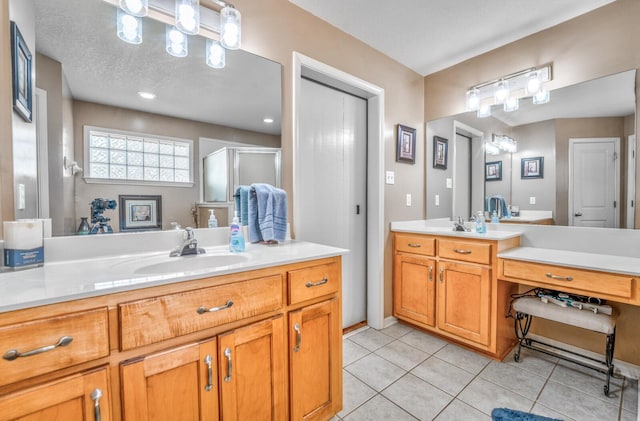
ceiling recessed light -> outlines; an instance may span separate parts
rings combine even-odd
[[[139,90],[138,95],[141,97],[145,99],[155,99],[156,97],[156,95],[152,93],[148,92],[140,91]]]
[[[274,122],[274,119],[272,118],[267,118],[269,117],[263,119],[264,124],[265,123],[270,124]]]

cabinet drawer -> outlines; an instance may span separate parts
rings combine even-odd
[[[515,278],[532,281],[536,284],[544,284],[543,286],[570,292],[574,291],[585,295],[606,296],[612,296],[626,298],[632,298],[633,277],[629,275],[623,275],[591,271],[560,266],[508,260],[503,261],[503,276],[511,278]]]
[[[154,343],[276,310],[283,306],[283,282],[281,274],[185,292],[129,302],[118,305],[120,325],[120,343],[121,351]]]
[[[439,257],[462,261],[484,264],[491,264],[491,244],[470,242],[454,240],[448,240],[439,239],[438,251]]]
[[[395,247],[396,251],[431,256],[435,256],[435,238],[426,236],[399,234],[395,234]]]
[[[288,281],[289,303],[292,304],[323,296],[338,293],[339,283],[341,274],[337,272],[339,267],[335,264],[326,264],[288,272]]]
[[[106,307],[93,310],[71,313],[51,318],[29,321],[24,323],[0,327],[0,352],[4,356],[0,361],[0,385],[5,385],[17,381],[96,359],[109,355],[108,314]],[[64,342],[65,337],[71,338],[70,342]],[[7,359],[11,355],[16,358],[12,360]],[[28,354],[16,357],[17,353]],[[66,344],[54,346],[62,343]]]

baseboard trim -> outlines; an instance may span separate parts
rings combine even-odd
[[[383,320],[383,324],[384,328],[386,328],[394,324],[398,323],[398,319],[392,316],[389,316]]]

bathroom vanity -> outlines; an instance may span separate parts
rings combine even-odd
[[[628,312],[640,305],[640,256],[637,245],[640,240],[640,232],[633,231],[535,225],[489,224],[487,234],[452,231],[453,222],[439,220],[415,221],[394,222],[390,225],[394,240],[393,299],[393,315],[401,320],[462,344],[497,359],[502,359],[515,343],[513,319],[507,317],[511,294],[535,287],[539,287],[608,300],[611,305],[626,304],[633,307],[621,309]],[[638,327],[635,323],[624,324],[624,317],[619,319],[618,334],[618,355],[638,366],[633,356],[637,354],[633,340],[624,339],[637,337]],[[627,373],[636,378],[637,373]]]
[[[37,269],[0,275],[0,353],[0,421],[24,417],[102,420],[217,419],[328,420],[342,408],[341,256],[346,250],[308,243],[291,241],[277,246],[249,245],[243,259],[226,261],[224,257],[214,266],[215,256],[225,256],[225,246],[208,247],[206,255],[185,257],[195,262],[209,254],[211,266],[186,264],[177,259],[173,271],[161,265],[170,261],[167,253],[138,254],[85,261],[56,262]]]

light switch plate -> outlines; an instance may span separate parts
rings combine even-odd
[[[530,197],[529,200],[529,204],[534,205],[536,204],[536,197]]]
[[[24,210],[26,207],[26,196],[25,185],[23,184],[18,184],[18,210]]]
[[[447,178],[446,181],[446,188],[451,189],[452,189],[453,185],[452,178]]]
[[[395,173],[392,171],[386,171],[386,184],[391,184],[392,186],[395,182]]]
[[[406,194],[406,206],[411,206],[412,200],[412,195],[410,194]]]
[[[438,194],[436,194],[435,197],[435,206],[439,206],[440,204],[440,200],[438,199],[440,199]]]

